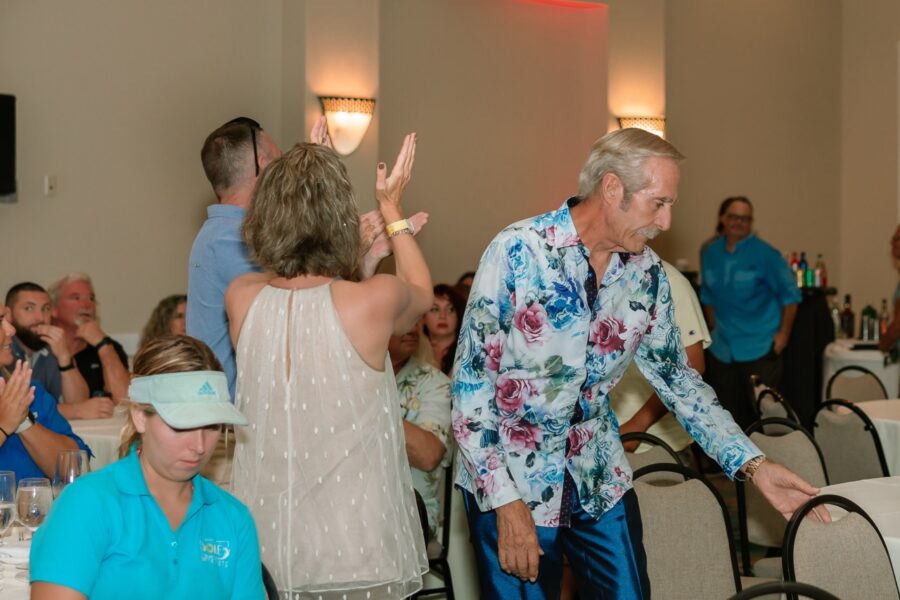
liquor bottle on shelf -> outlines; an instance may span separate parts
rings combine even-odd
[[[801,252],[801,254],[796,275],[797,285],[800,289],[806,286],[806,272],[808,268],[808,264],[806,258],[805,252]]]
[[[861,317],[859,339],[866,341],[878,341],[878,315],[875,309],[872,305],[866,305],[861,312]]]
[[[846,293],[844,300],[844,305],[840,315],[842,338],[853,339],[855,334],[855,317],[851,303],[851,295]]]
[[[789,263],[792,273],[796,273],[799,267],[799,261],[797,257],[797,252],[792,252],[791,257]]]
[[[835,340],[836,339],[844,338],[843,333],[841,319],[841,309],[837,300],[833,300],[831,307],[831,315],[834,331]]]
[[[881,338],[886,334],[891,318],[890,312],[888,310],[888,304],[886,299],[882,299],[881,304],[881,310],[879,314],[879,331]]]
[[[810,288],[817,287],[815,280],[815,269],[810,267],[805,270],[805,287]]]
[[[815,287],[823,288],[827,287],[827,269],[822,254],[818,253],[814,269],[814,273]]]

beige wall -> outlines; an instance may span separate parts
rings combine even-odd
[[[608,0],[609,14],[608,54],[609,58],[608,79],[609,130],[618,128],[616,116],[664,116],[666,112],[665,85],[665,5],[665,0]]]
[[[842,15],[842,151],[840,219],[842,287],[852,293],[857,311],[867,303],[876,304],[882,298],[890,298],[897,280],[897,274],[892,267],[889,252],[889,240],[898,221],[898,45],[900,41],[900,4],[895,0],[855,0],[845,5]]]
[[[431,223],[421,235],[421,243],[436,281],[454,281],[461,272],[474,268],[487,243],[506,224],[554,208],[576,189],[577,173],[593,140],[606,131],[606,8],[568,9],[551,5],[510,0],[448,0],[420,2],[408,1],[383,1],[381,13],[381,156],[394,156],[403,133],[415,130],[419,135],[415,173],[405,202],[408,211],[427,209],[431,214]]]
[[[86,0],[77,3],[6,0],[0,6],[0,92],[18,95],[19,204],[0,206],[2,247],[22,250],[0,273],[0,289],[25,278],[45,283],[66,270],[86,270],[95,276],[109,330],[137,330],[159,297],[185,289],[188,248],[212,198],[198,161],[199,144],[213,126],[239,113],[257,117],[284,147],[301,139],[318,112],[317,94],[372,95],[378,99],[376,117],[361,147],[347,162],[364,209],[371,207],[372,164],[379,159],[392,160],[403,132],[420,131],[419,159],[407,206],[431,210],[433,220],[421,240],[440,280],[473,266],[490,237],[507,222],[553,207],[574,189],[574,179],[588,147],[616,115],[643,110],[668,114],[670,138],[689,155],[673,230],[654,244],[664,257],[696,262],[696,249],[712,229],[717,202],[730,193],[747,193],[757,202],[760,233],[782,250],[825,251],[834,280],[854,293],[857,305],[887,296],[897,278],[886,256],[886,240],[897,218],[898,44],[900,37],[900,6],[893,0],[860,0],[842,11],[837,0],[758,0],[752,4],[711,0],[609,0],[608,7],[573,9],[533,2],[457,0],[268,0],[258,3],[161,1],[149,6]],[[44,173],[57,174],[60,189],[53,199],[42,195]]]
[[[306,86],[306,132],[322,113],[318,96],[335,96],[376,98],[376,114],[359,147],[344,159],[362,210],[369,210],[375,207],[373,194],[375,166],[378,160],[379,121],[378,114],[381,104],[379,93],[379,40],[380,36],[379,17],[380,0],[306,0],[306,27],[304,36],[306,48],[305,76]]]
[[[722,2],[718,0],[682,0],[666,10],[666,90],[669,139],[687,156],[672,230],[653,244],[671,262],[684,257],[696,268],[700,244],[713,233],[719,202],[729,195],[746,195],[754,202],[757,233],[783,252],[804,250],[808,253],[824,253],[834,279],[839,279],[840,135],[840,6],[837,0],[757,0],[753,2]]]
[[[205,206],[214,199],[202,171],[198,155],[204,137],[215,126],[240,113],[254,116],[273,132],[281,131],[281,0],[266,0],[254,3],[165,0],[143,3],[82,0],[71,2],[5,0],[0,5],[0,67],[2,92],[17,95],[19,204],[0,206],[0,237],[4,254],[0,290],[26,278],[46,283],[65,271],[85,270],[94,276],[105,325],[111,331],[138,330],[160,297],[186,289],[187,258],[192,240],[205,215]],[[57,174],[59,188],[54,198],[43,197],[43,174]]]

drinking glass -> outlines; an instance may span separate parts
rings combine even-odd
[[[54,498],[58,497],[59,495],[66,486],[85,473],[89,471],[89,465],[87,452],[83,450],[63,450],[58,453],[52,484]]]
[[[50,509],[53,500],[50,482],[47,478],[26,478],[19,481],[17,496],[18,521],[33,533],[44,521]]]
[[[4,544],[2,539],[15,521],[16,514],[15,497],[16,492],[15,473],[11,471],[0,471],[0,545]]]

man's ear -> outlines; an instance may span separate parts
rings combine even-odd
[[[604,203],[616,206],[620,205],[624,196],[624,187],[620,178],[614,173],[606,173],[601,180],[598,189],[599,194]]]

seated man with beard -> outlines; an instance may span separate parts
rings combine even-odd
[[[109,397],[90,398],[87,384],[76,366],[66,343],[63,329],[51,324],[51,309],[50,296],[42,286],[31,282],[23,282],[11,287],[6,295],[5,304],[10,312],[11,322],[16,332],[12,340],[12,353],[15,360],[23,360],[31,366],[33,371],[33,380],[39,382],[59,404],[58,411],[69,420],[104,418],[112,415],[114,404]]]

